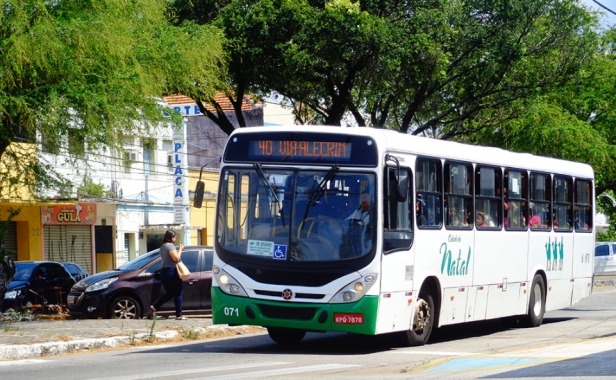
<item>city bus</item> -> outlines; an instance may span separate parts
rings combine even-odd
[[[273,341],[283,344],[299,343],[307,332],[343,332],[370,335],[394,333],[410,346],[427,344],[433,329],[443,326],[498,318],[531,327],[540,326],[546,311],[568,307],[592,293],[594,238],[594,171],[589,165],[505,150],[414,136],[384,129],[323,126],[256,127],[237,129],[230,135],[221,159],[216,211],[212,289],[213,324],[264,326]]]

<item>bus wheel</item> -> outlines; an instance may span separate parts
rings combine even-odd
[[[430,337],[435,321],[435,306],[433,298],[431,294],[425,294],[418,299],[414,314],[411,328],[404,332],[405,343],[411,346],[420,346],[426,344]]]
[[[273,341],[279,344],[295,344],[300,342],[306,334],[305,330],[292,329],[288,328],[268,327],[267,330],[270,337]]]
[[[544,317],[545,309],[546,295],[545,284],[542,276],[537,273],[534,277],[531,288],[528,311],[526,318],[526,325],[529,327],[537,327],[541,325]]]

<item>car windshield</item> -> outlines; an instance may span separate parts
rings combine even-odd
[[[128,262],[116,269],[117,270],[125,272],[134,270],[142,267],[149,262],[156,258],[159,254],[159,250],[157,249],[136,258],[133,260]]]
[[[33,263],[23,263],[17,262],[16,261],[15,266],[16,271],[12,281],[27,281],[31,278],[33,271],[37,264]]]

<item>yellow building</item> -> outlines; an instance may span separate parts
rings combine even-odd
[[[215,214],[216,196],[218,189],[218,181],[219,171],[212,169],[204,169],[200,180],[205,184],[205,193],[201,208],[196,208],[191,205],[189,215],[190,225],[199,229],[191,231],[189,244],[194,245],[204,245],[213,246],[214,226]],[[199,180],[200,170],[189,170],[189,187],[191,195],[191,202],[193,202],[194,191]]]

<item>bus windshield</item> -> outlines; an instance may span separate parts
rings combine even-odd
[[[238,168],[228,167],[223,171],[219,194],[216,236],[215,240],[219,248],[227,252],[272,260],[305,261],[325,261],[346,260],[366,255],[374,251],[376,230],[373,226],[376,220],[375,205],[375,175],[371,173],[343,171],[337,166],[316,170],[265,169],[256,163],[252,168]]]

